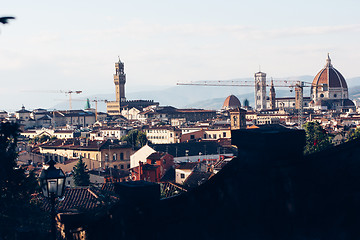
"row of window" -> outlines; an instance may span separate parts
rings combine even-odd
[[[167,136],[148,136],[148,139],[167,139]]]
[[[121,161],[125,159],[124,157],[124,153],[120,153],[118,157],[118,154],[116,153],[115,152],[112,156],[112,161],[116,161],[119,160]],[[91,159],[91,157],[90,153],[81,153],[83,154],[74,152],[73,155],[73,157],[76,157],[81,156],[85,158]],[[109,154],[106,153],[105,156],[105,161],[109,161]],[[99,160],[99,157],[97,153],[95,156],[95,160]]]
[[[121,168],[119,169],[124,169],[125,167],[126,166],[122,164],[118,166]],[[130,167],[130,164],[127,164],[127,169],[131,168]],[[116,169],[119,167],[115,165],[114,164],[114,168]]]
[[[163,129],[150,129],[146,131],[149,133],[165,133],[169,130]]]
[[[323,98],[324,96],[324,94],[320,94],[320,97]],[[334,94],[333,97],[336,98],[337,98],[337,94]],[[344,94],[344,98],[346,98],[346,94]]]
[[[115,152],[112,156],[112,161],[117,161],[118,159],[118,156]],[[124,160],[124,153],[120,153],[120,158],[119,160]],[[109,154],[105,154],[105,161],[109,161]]]
[[[216,139],[217,138],[217,134],[207,134],[205,133],[203,137],[204,137],[204,139],[209,138],[212,139],[210,138]],[[225,138],[227,136],[226,132],[223,132],[222,135],[220,134],[219,133],[218,138],[222,138],[221,137]]]
[[[217,134],[204,134],[203,137],[205,139],[217,139]],[[227,136],[226,132],[223,132],[222,136],[220,133],[218,136],[218,138],[222,138],[221,137],[225,138]],[[190,135],[190,139],[195,139],[195,135]]]

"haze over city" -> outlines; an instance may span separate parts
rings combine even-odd
[[[112,76],[118,56],[125,64],[125,72],[127,76],[127,91],[132,92],[162,88],[173,86],[179,81],[214,80],[224,80],[240,78],[251,78],[260,68],[270,77],[279,78],[304,75],[315,75],[324,64],[327,53],[330,52],[335,67],[340,69],[346,78],[359,77],[360,73],[358,66],[359,56],[360,25],[358,16],[359,2],[348,0],[342,2],[340,7],[338,1],[178,1],[63,1],[59,2],[37,1],[8,1],[1,4],[1,16],[15,16],[16,20],[0,27],[0,77],[3,83],[0,89],[1,110],[19,110],[23,104],[29,109],[38,108],[50,108],[57,104],[59,99],[66,101],[68,97],[61,93],[46,93],[55,90],[83,90],[82,96],[113,93],[114,85]]]

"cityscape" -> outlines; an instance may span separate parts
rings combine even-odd
[[[182,73],[176,71],[163,59],[163,76],[143,73],[158,64],[159,55],[154,54],[154,63],[143,64],[151,58],[140,50],[130,55],[127,49],[124,55],[111,52],[111,59],[101,58],[88,65],[95,57],[80,64],[81,58],[71,60],[68,65],[63,64],[63,73],[54,72],[52,82],[45,79],[40,85],[35,74],[29,72],[29,80],[34,79],[34,84],[18,82],[19,87],[9,78],[3,81],[3,97],[0,114],[0,239],[263,239],[356,239],[360,237],[359,225],[360,175],[360,95],[356,66],[352,78],[346,78],[349,67],[338,47],[318,48],[308,61],[314,65],[303,73],[295,71],[291,75],[293,61],[278,75],[285,74],[292,77],[273,77],[264,70],[275,71],[280,69],[257,66],[254,71],[234,77],[226,74],[227,65],[232,65],[233,55],[229,52],[229,61],[218,64],[220,69],[214,68],[216,62],[209,60],[204,77],[200,77],[202,66],[192,62]],[[11,30],[21,18],[10,14],[0,17],[0,37],[5,39],[4,44],[9,43],[7,36],[14,34]],[[186,32],[179,24],[175,29],[183,34],[204,34],[212,37],[213,30],[204,25],[202,30],[186,25]],[[0,77],[5,77],[22,64],[15,64],[15,55],[0,68]],[[54,105],[51,94],[66,95],[66,105]],[[143,22],[130,22],[136,28],[127,31],[136,39],[144,37],[136,34]],[[152,33],[166,31],[159,26],[146,30],[148,42],[152,42]],[[116,36],[118,32],[107,30],[93,39]],[[88,76],[99,77],[98,69],[106,70],[107,79],[95,80]],[[187,99],[191,95],[207,96],[201,103]],[[0,46],[0,52],[9,56],[17,50],[10,47],[8,51]],[[218,31],[243,31],[243,27],[222,28]],[[273,60],[265,60],[270,67],[282,58],[275,56]],[[70,80],[82,72],[85,76],[79,81]],[[247,55],[244,67],[255,59]],[[138,90],[137,98],[129,92],[128,88]],[[357,52],[352,50],[350,59],[357,59]],[[49,76],[46,62],[42,76]],[[179,74],[165,83],[164,77]],[[300,72],[308,65],[306,60],[301,65]],[[310,56],[302,52],[298,54],[303,59]],[[64,62],[68,61],[74,52],[70,51]],[[213,70],[213,80],[199,80],[208,78]],[[103,92],[111,86],[111,95]],[[173,98],[182,104],[171,104]],[[153,95],[141,95],[145,90]],[[103,19],[111,24],[113,18]],[[195,4],[193,9],[203,9]],[[205,48],[212,44],[202,43]],[[357,30],[358,25],[350,25]]]

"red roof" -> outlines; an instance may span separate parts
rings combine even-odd
[[[324,68],[320,70],[320,71],[315,77],[313,81],[313,86],[318,86],[320,85],[327,84],[329,88],[348,88],[345,80],[341,73],[339,72],[332,66],[330,58],[328,56],[327,63]]]
[[[65,212],[71,210],[90,210],[95,208],[101,204],[101,202],[98,198],[98,197],[91,189],[87,187],[88,188],[66,188],[64,194],[64,200],[58,202],[56,208],[57,208],[59,212]],[[45,210],[49,210],[50,208],[50,204],[46,199],[44,202],[44,206]]]

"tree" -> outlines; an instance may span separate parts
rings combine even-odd
[[[350,131],[348,133],[348,141],[356,139],[360,137],[360,128],[356,128],[354,131],[354,129],[350,129]]]
[[[47,215],[37,207],[31,204],[32,194],[35,193],[38,186],[33,172],[26,176],[24,169],[17,167],[16,160],[18,154],[16,150],[19,131],[18,124],[14,123],[0,123],[0,195],[0,239],[12,239],[17,229],[26,226],[34,230],[38,230],[46,225],[46,221],[39,221],[39,219]]]
[[[35,144],[40,143],[42,143],[50,140],[51,141],[57,139],[57,137],[55,136],[51,136],[51,137],[47,135],[44,134],[40,136],[35,136],[34,138],[29,141],[29,143]]]
[[[90,177],[88,172],[86,168],[87,168],[86,164],[83,161],[81,155],[79,159],[79,160],[73,169],[73,174],[74,182],[76,186],[88,186],[90,183]]]
[[[245,107],[249,107],[249,103],[248,99],[245,99],[243,103],[244,108]]]
[[[121,138],[121,141],[126,141],[134,147],[139,147],[139,148],[143,146],[148,143],[148,140],[145,133],[143,131],[137,130],[131,130],[129,133]]]
[[[307,123],[303,125],[304,129],[306,133],[306,143],[304,151],[305,154],[309,154],[323,150],[331,146],[330,136],[327,133],[321,126],[318,122],[307,122]]]
[[[39,137],[39,142],[42,143],[50,140],[50,136],[44,134]]]

